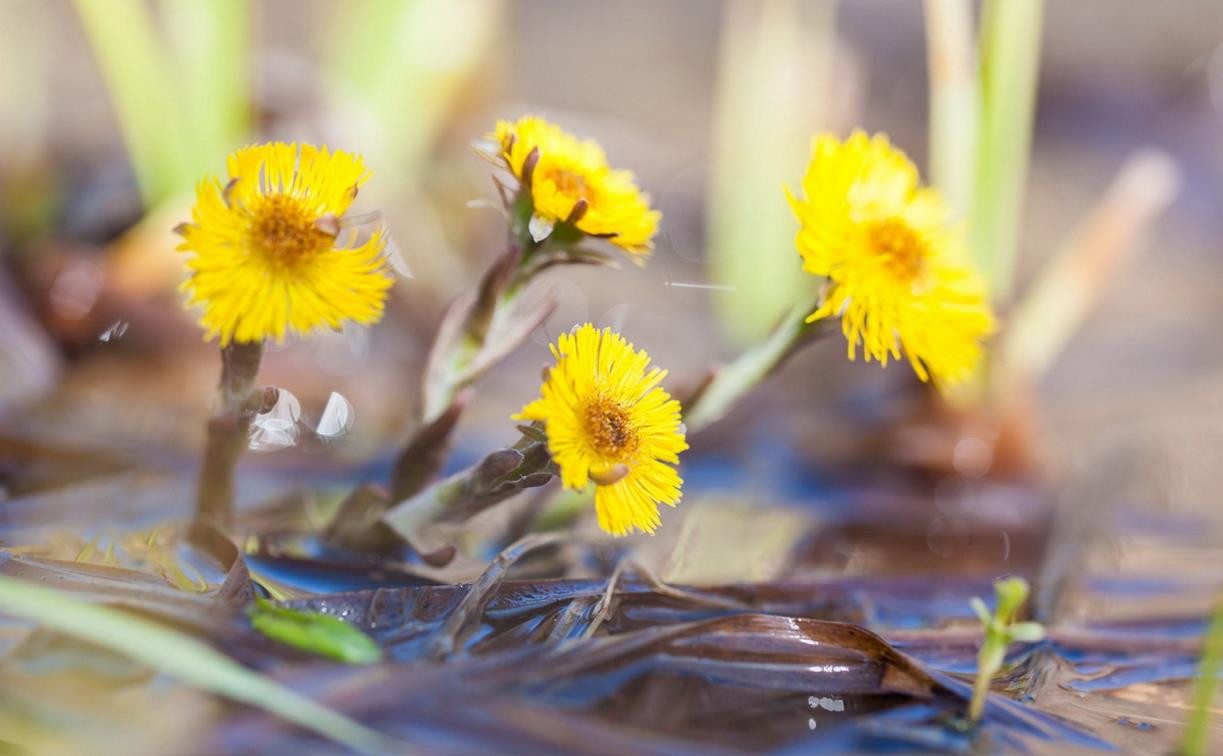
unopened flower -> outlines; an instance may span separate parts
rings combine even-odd
[[[189,294],[189,304],[203,305],[202,325],[208,338],[219,338],[222,347],[232,342],[260,342],[271,337],[281,342],[289,331],[303,335],[324,326],[339,330],[346,320],[367,325],[380,319],[392,280],[383,253],[386,237],[380,228],[358,247],[339,243],[343,216],[369,174],[360,156],[305,144],[273,143],[244,148],[228,157],[228,183],[210,177],[199,184],[191,222],[178,227],[184,239],[178,250],[193,254],[187,262],[189,277],[181,287]]]
[[[579,139],[539,117],[525,116],[515,122],[499,121],[492,137],[509,169],[530,194],[533,204],[532,231],[537,241],[547,236],[556,225],[568,224],[585,234],[605,238],[634,256],[645,257],[652,251],[652,240],[661,217],[659,212],[650,208],[648,196],[639,191],[631,172],[610,168],[602,148],[593,141]]]
[[[904,354],[921,380],[933,379],[939,385],[952,385],[969,377],[981,357],[983,341],[995,326],[984,282],[967,258],[960,230],[949,223],[948,212],[935,189],[921,186],[916,168],[883,134],[872,137],[858,130],[843,142],[828,134],[813,140],[812,157],[802,183],[804,198],[789,197],[801,225],[796,241],[806,271],[829,279],[822,302],[807,321],[840,316],[851,361],[860,345],[866,357],[884,364]]]
[[[635,350],[620,335],[585,324],[570,334],[562,334],[551,350],[558,363],[549,370],[541,389],[541,398],[527,405],[515,419],[544,423],[548,447],[565,486],[581,490],[592,480],[596,483],[595,502],[600,528],[614,535],[626,535],[634,528],[651,534],[659,525],[658,503],[674,506],[680,498],[682,481],[673,465],[678,464],[678,454],[687,448],[678,402],[659,386],[667,371],[651,367],[647,352]]]

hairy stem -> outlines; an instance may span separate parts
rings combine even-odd
[[[247,442],[247,435],[252,419],[261,406],[250,406],[263,350],[263,342],[243,343],[235,342],[222,349],[222,370],[219,388],[221,407],[218,413],[209,421],[203,462],[197,484],[196,519],[223,526],[231,520],[234,491],[234,473],[237,461]]]
[[[805,322],[806,316],[816,308],[807,304],[793,310],[781,320],[768,337],[745,352],[733,361],[717,369],[705,386],[684,406],[684,421],[688,432],[696,432],[724,417],[739,399],[771,374],[810,340],[827,331],[822,320],[812,323]]]

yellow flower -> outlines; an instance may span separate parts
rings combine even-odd
[[[843,142],[828,134],[813,139],[812,157],[802,183],[804,200],[787,193],[801,225],[796,241],[806,271],[829,279],[822,302],[807,322],[840,315],[851,361],[859,344],[867,358],[886,364],[904,354],[919,377],[946,386],[968,379],[981,356],[983,342],[995,326],[984,282],[967,259],[959,228],[950,225],[946,209],[935,189],[920,186],[917,170],[903,153],[891,145],[885,135],[870,136],[858,130]]]
[[[570,223],[587,235],[603,237],[635,256],[646,257],[652,250],[652,240],[662,215],[649,207],[649,197],[638,190],[632,172],[610,169],[602,148],[593,141],[582,141],[543,119],[526,115],[514,123],[499,121],[493,136],[513,174],[530,190],[536,217],[546,225]],[[527,158],[537,150],[537,158],[532,166]]]
[[[199,184],[191,222],[176,229],[185,238],[178,250],[193,253],[186,263],[190,276],[181,286],[189,295],[189,304],[203,304],[201,323],[209,340],[218,336],[223,347],[232,342],[259,342],[270,337],[282,342],[288,330],[302,335],[324,326],[338,330],[346,320],[369,325],[381,317],[391,280],[383,254],[386,238],[378,228],[363,245],[353,247],[338,243],[342,216],[369,175],[360,156],[304,144],[274,143],[244,148],[229,156],[227,185],[210,176]]]
[[[591,479],[596,483],[595,502],[600,528],[615,536],[627,535],[634,527],[651,534],[659,525],[658,503],[674,506],[680,498],[681,479],[673,466],[678,463],[678,454],[687,448],[681,422],[679,402],[658,386],[667,371],[651,367],[646,351],[636,351],[620,335],[585,324],[570,334],[562,334],[551,350],[558,363],[548,373],[541,388],[541,398],[527,405],[514,419],[544,422],[550,452],[565,486],[581,490]]]

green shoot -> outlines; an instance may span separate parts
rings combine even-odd
[[[995,581],[996,607],[992,616],[983,600],[975,597],[971,599],[972,608],[981,621],[985,632],[983,643],[978,658],[978,666],[968,718],[973,722],[979,722],[982,716],[991,681],[1002,667],[1008,646],[1014,642],[1037,642],[1045,637],[1045,628],[1037,622],[1015,622],[1015,618],[1028,597],[1030,590],[1027,581],[1020,577],[1015,576]]]

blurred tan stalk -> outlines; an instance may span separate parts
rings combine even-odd
[[[961,221],[967,219],[974,191],[980,103],[971,1],[967,0],[926,0],[925,7],[929,87],[929,170],[932,183],[939,188],[955,219]]]
[[[1122,167],[1105,195],[1101,198],[1048,263],[1010,314],[999,350],[992,389],[1003,406],[1021,403],[1052,365],[1096,305],[1117,271],[1139,251],[1153,224],[1174,199],[1180,182],[1180,170],[1166,153],[1149,148],[1133,154]]]

